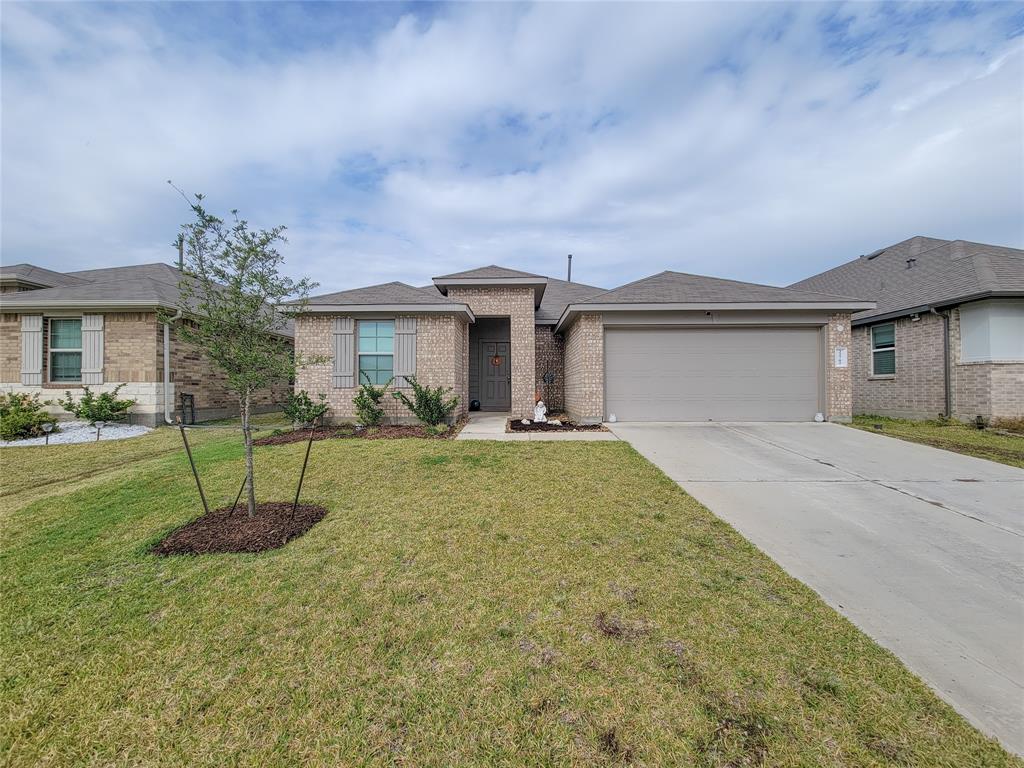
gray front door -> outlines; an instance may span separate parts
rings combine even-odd
[[[510,357],[510,343],[505,341],[489,341],[481,340],[479,365],[481,385],[480,390],[481,410],[508,411],[511,407],[510,383],[511,379]]]

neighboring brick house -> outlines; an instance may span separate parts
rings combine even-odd
[[[872,307],[871,301],[667,272],[610,291],[494,265],[434,278],[432,286],[418,287],[396,282],[313,297],[296,323],[296,353],[324,357],[329,361],[300,369],[295,387],[328,396],[334,420],[351,420],[355,415],[352,401],[363,379],[403,386],[405,376],[414,375],[424,384],[449,388],[460,398],[456,418],[472,407],[531,418],[537,397],[576,421],[812,420],[818,415],[840,421],[850,419],[851,398],[849,366],[850,313]],[[405,409],[396,409],[394,418],[410,418]]]
[[[998,246],[917,236],[859,258],[790,286],[796,289],[851,293],[876,301],[877,307],[853,315],[853,412],[920,419],[947,416],[966,421],[1024,417],[1024,251]]]
[[[168,334],[169,384],[164,394],[164,325],[158,321],[157,311],[175,312],[178,304],[180,271],[170,265],[154,264],[60,273],[25,264],[0,267],[0,391],[40,394],[43,399],[55,399],[67,391],[79,395],[84,385],[102,393],[124,383],[119,396],[138,400],[131,412],[133,422],[149,425],[163,424],[165,408],[174,415],[180,410],[180,394],[193,394],[197,420],[237,414],[237,401],[225,385],[224,376],[198,348],[179,339],[176,329],[188,319],[176,321]],[[277,388],[259,392],[255,399],[257,411],[277,408],[292,387],[285,381]],[[59,406],[50,409],[60,415]]]

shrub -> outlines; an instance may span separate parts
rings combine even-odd
[[[318,395],[318,402],[314,402],[304,389],[296,393],[289,393],[284,408],[285,413],[293,423],[304,425],[312,425],[323,417],[330,408],[323,393]]]
[[[65,392],[66,398],[57,400],[58,404],[78,418],[91,423],[97,421],[110,422],[124,420],[127,416],[128,411],[137,401],[133,399],[118,400],[117,395],[126,384],[120,384],[115,387],[113,391],[95,395],[88,386],[84,387],[84,393],[76,404],[69,390]]]
[[[0,439],[7,441],[35,437],[43,435],[42,425],[53,420],[43,409],[50,401],[40,402],[39,395],[33,395],[14,393],[0,395]]]
[[[445,422],[454,410],[460,400],[456,396],[446,399],[446,393],[453,391],[449,388],[424,386],[419,384],[415,377],[410,375],[405,377],[413,391],[412,401],[405,393],[398,391],[392,393],[393,397],[405,404],[414,415],[428,425],[435,426]]]
[[[374,427],[380,425],[384,417],[384,410],[380,404],[391,381],[382,386],[374,386],[364,372],[363,374],[365,382],[360,385],[359,390],[353,401],[359,423],[366,427]]]

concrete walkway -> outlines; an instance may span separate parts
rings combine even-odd
[[[715,513],[898,657],[970,721],[1017,753],[1024,753],[1024,470],[833,424],[620,424],[612,425],[613,430]]]
[[[470,413],[468,422],[456,438],[458,440],[535,441],[599,441],[618,440],[613,433],[596,431],[584,432],[535,432],[513,433],[506,432],[506,423],[510,416],[510,413],[481,412]]]

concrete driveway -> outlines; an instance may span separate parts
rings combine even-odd
[[[1018,753],[1024,753],[1024,470],[832,424],[690,424],[622,423],[611,427],[691,494],[889,650],[981,730]]]

